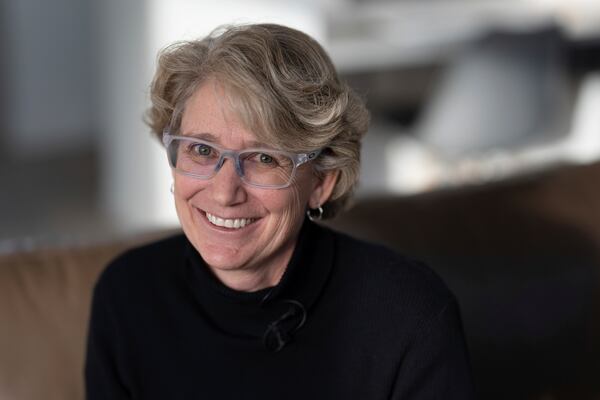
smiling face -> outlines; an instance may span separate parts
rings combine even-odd
[[[232,160],[227,158],[218,173],[208,180],[201,180],[174,172],[174,196],[177,213],[185,234],[213,272],[224,284],[237,290],[252,291],[277,284],[292,254],[307,207],[315,208],[324,203],[331,195],[337,174],[330,171],[320,178],[314,173],[311,162],[298,167],[293,183],[288,187],[281,189],[267,189],[254,187],[244,184],[236,172]],[[223,88],[215,80],[209,80],[200,86],[187,103],[182,118],[180,135],[201,137],[227,149],[240,150],[251,147],[270,147],[266,144],[259,144],[255,135],[244,127],[228,106]]]

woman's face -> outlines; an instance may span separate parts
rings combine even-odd
[[[291,256],[307,206],[314,208],[324,203],[332,192],[336,176],[333,172],[320,179],[314,173],[310,163],[301,165],[296,172],[294,184],[282,189],[261,189],[244,184],[236,173],[232,160],[227,158],[218,173],[208,180],[197,179],[174,172],[174,194],[177,213],[183,229],[187,237],[218,278],[239,290],[250,289],[241,282],[249,275],[260,276],[267,286],[277,282]],[[222,87],[215,80],[209,80],[201,86],[188,101],[182,117],[180,134],[188,136],[198,135],[228,149],[239,150],[251,147],[268,147],[268,144],[258,143],[256,136],[245,128],[230,110]],[[221,226],[229,220],[237,220],[251,223],[237,228]]]

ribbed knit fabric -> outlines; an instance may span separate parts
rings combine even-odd
[[[425,266],[380,246],[360,241],[305,221],[290,263],[277,286],[250,293],[236,291],[222,285],[211,273],[184,235],[180,235],[129,251],[113,261],[103,273],[95,288],[89,334],[85,376],[87,400],[152,399],[419,399],[473,399],[473,394],[464,340],[456,301],[441,280]]]

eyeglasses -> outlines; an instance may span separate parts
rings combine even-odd
[[[176,136],[166,132],[163,136],[163,143],[166,149],[170,165],[176,172],[199,179],[206,180],[212,178],[222,167],[226,158],[231,158],[234,162],[235,170],[243,182],[254,187],[275,189],[288,187],[292,182],[297,168],[301,165],[315,159],[320,153],[321,149],[306,153],[299,154],[263,148],[251,148],[240,151],[229,150],[207,141],[187,136]]]

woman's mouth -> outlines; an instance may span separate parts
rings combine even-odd
[[[254,222],[257,219],[251,218],[243,218],[227,219],[216,216],[207,212],[205,212],[206,217],[209,222],[216,226],[221,227],[232,229],[240,229]]]

